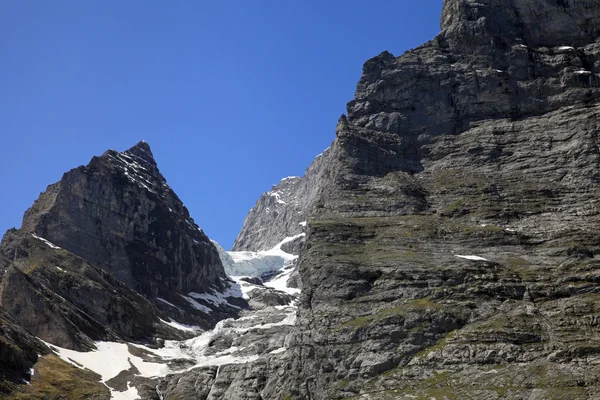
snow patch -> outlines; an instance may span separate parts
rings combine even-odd
[[[209,293],[199,293],[191,292],[187,295],[195,299],[203,300],[210,303],[214,304],[216,306],[226,305],[233,308],[240,309],[240,307],[234,305],[229,303],[228,298],[233,297],[242,297],[242,293],[239,285],[235,286],[235,282],[234,284],[229,286],[223,293],[214,290],[213,294]]]
[[[480,261],[490,261],[487,259],[479,256],[471,255],[455,255],[455,257],[471,260]]]
[[[289,242],[305,236],[305,232],[298,235],[287,237],[271,249],[264,251],[243,251],[227,252],[234,262],[234,265],[225,266],[227,274],[231,276],[244,276],[259,277],[266,273],[275,272],[292,263],[299,256],[290,254],[282,250],[281,246]]]
[[[109,387],[111,395],[111,400],[136,400],[140,399],[139,394],[136,388],[130,385],[130,381],[127,384],[128,389],[126,391],[122,392],[117,391]]]
[[[284,205],[287,203],[282,200],[281,201],[281,197],[280,193],[271,191],[273,192],[268,192],[269,195],[273,197],[275,197],[275,199],[278,204],[282,204]]]
[[[194,326],[182,324],[172,320],[168,322],[160,318],[159,318],[161,322],[170,326],[177,329],[185,331],[189,331],[193,332],[202,331],[202,329],[198,326]]]
[[[303,221],[298,224],[304,227],[306,226],[307,222],[308,221]]]
[[[195,301],[193,298],[186,296],[180,294],[180,296],[190,303],[192,306],[193,307],[205,313],[211,313],[212,311],[213,310],[208,307],[203,305]]]
[[[130,369],[130,362],[136,367],[139,372],[136,376],[149,377],[163,376],[169,372],[168,366],[164,364],[148,362],[130,353],[127,344],[112,342],[95,342],[97,350],[86,352],[81,352],[59,347],[50,343],[43,342],[48,346],[63,360],[79,368],[86,368],[98,373],[101,377],[101,382],[104,383],[122,372]]]
[[[261,288],[261,286],[250,283],[243,280],[240,278],[244,278],[246,276],[234,276],[230,277],[240,286],[240,291],[241,289],[242,296],[245,300],[249,300],[250,299],[249,294],[252,290],[259,289]]]
[[[315,159],[320,157],[326,152],[330,149],[330,146],[328,147],[321,153],[316,156]]]
[[[159,297],[157,297],[157,301],[158,300],[168,305],[177,309],[181,310],[180,308],[164,299]]]
[[[291,295],[296,295],[300,293],[300,289],[287,287],[287,283],[290,277],[294,270],[295,269],[291,268],[290,269],[277,276],[273,279],[269,281],[264,283],[265,286],[281,291]]]
[[[43,242],[50,247],[54,249],[61,249],[61,247],[55,245],[49,241],[45,239],[34,234],[32,234],[33,237]]]

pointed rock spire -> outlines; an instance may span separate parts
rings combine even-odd
[[[157,165],[152,152],[149,144],[146,141],[142,140],[129,149],[121,153],[135,158],[143,166],[152,170],[157,170]]]

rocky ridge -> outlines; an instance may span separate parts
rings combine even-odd
[[[89,164],[67,172],[58,183],[49,186],[24,216],[21,229],[10,229],[0,243],[0,331],[1,358],[5,368],[0,386],[4,392],[14,390],[16,384],[32,378],[23,366],[44,365],[51,370],[64,371],[69,366],[51,354],[39,338],[60,348],[88,351],[104,341],[113,342],[127,341],[160,346],[165,339],[183,339],[195,336],[195,330],[212,328],[220,320],[236,315],[248,305],[239,291],[240,286],[226,276],[216,248],[190,217],[188,211],[161,175],[147,143],[141,142],[125,152],[107,151],[102,156],[93,158]],[[107,396],[109,390],[92,375],[84,377],[90,382],[88,395]],[[54,381],[67,382],[69,374],[65,373]],[[197,325],[195,329],[182,329],[182,323]],[[52,386],[49,391],[64,390]],[[28,334],[14,334],[24,329]]]
[[[330,149],[326,149],[323,153],[319,154],[307,169],[305,175],[301,177],[294,176],[285,178],[277,185],[273,185],[272,189],[261,196],[246,218],[240,232],[235,240],[232,251],[263,251],[271,249],[284,239],[304,232],[304,228],[309,212],[317,193],[318,184],[321,175],[326,167]],[[299,245],[290,243],[288,249],[291,254],[299,254]]]
[[[591,0],[445,0],[442,18],[442,32],[432,41],[397,58],[386,52],[366,62],[355,96],[337,125],[336,138],[309,202],[306,242],[299,266],[303,285],[296,322],[293,314],[272,320],[281,298],[273,300],[258,280],[236,282],[257,310],[237,320],[227,320],[196,340],[198,353],[173,359],[173,365],[187,368],[154,380],[135,376],[136,396],[146,399],[180,398],[227,399],[416,399],[594,399],[599,391],[600,346],[597,339],[600,293],[597,258],[600,251],[598,166],[600,162],[598,138],[600,48],[597,44],[600,8]],[[262,213],[278,204],[276,195],[270,195],[250,222],[257,229],[278,219]],[[265,244],[274,235],[262,233],[236,243],[241,251],[254,240],[265,250],[277,243]],[[194,349],[193,342],[176,342],[165,345],[165,349]],[[146,348],[143,355],[149,363],[161,350]]]

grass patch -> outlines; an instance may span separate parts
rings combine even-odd
[[[8,397],[3,398],[0,395],[0,399],[24,400],[43,399],[85,399],[89,398],[104,399],[110,399],[110,394],[108,388],[99,382],[101,377],[97,374],[88,370],[81,369],[69,364],[53,354],[49,354],[40,358],[34,366],[35,374],[31,381],[31,385],[21,385]]]

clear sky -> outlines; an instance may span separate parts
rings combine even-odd
[[[7,228],[20,226],[22,214],[48,185],[59,180],[65,171],[83,164],[110,148],[123,151],[143,139],[150,144],[162,174],[187,206],[193,218],[209,236],[229,248],[242,225],[243,220],[260,195],[285,176],[302,175],[309,163],[333,141],[336,121],[353,95],[364,61],[386,50],[398,55],[434,37],[438,33],[442,0],[370,0],[240,0],[218,1],[185,0],[169,1],[146,0],[17,0],[0,2],[0,164],[0,236]]]

